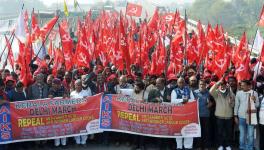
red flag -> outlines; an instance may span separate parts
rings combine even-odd
[[[205,58],[208,52],[208,48],[206,39],[204,31],[202,26],[199,20],[197,27],[198,31],[198,34],[199,38],[198,36],[197,46],[199,53],[200,57],[199,55],[199,62],[197,62],[199,65],[200,63],[203,57],[204,58]]]
[[[34,12],[32,12],[32,17],[31,21],[32,27],[31,35],[32,41],[35,41],[40,35],[40,29],[38,25],[38,22],[36,16]]]
[[[162,16],[162,21],[166,23],[167,24],[171,25],[174,24],[175,18],[174,19],[175,14],[173,13],[167,13]]]
[[[263,42],[262,50],[261,54],[260,59],[262,62],[263,64],[264,62],[264,44]]]
[[[50,41],[48,50],[48,54],[51,56],[54,56],[53,45],[52,46],[52,41]]]
[[[191,39],[187,37],[188,40],[186,54],[187,52],[187,55],[188,63],[191,64],[194,62],[198,63],[199,59],[199,52],[197,46],[197,36],[194,32]]]
[[[114,32],[118,34],[114,34],[115,39],[116,39],[114,44],[113,42],[113,48],[112,46],[111,53],[112,57],[110,57],[115,66],[119,69],[117,70],[123,70],[124,68],[122,53],[119,49],[119,43],[120,39],[117,37],[119,37],[118,32],[118,29],[114,29],[117,30],[117,32]]]
[[[214,60],[213,65],[213,71],[220,79],[222,76],[228,68],[229,64],[230,60],[229,62],[229,57],[227,55],[223,57],[220,55],[222,54],[218,55],[217,55]]]
[[[176,66],[174,62],[170,62],[170,64],[169,64],[167,72],[167,76],[171,74],[175,74],[176,72]]]
[[[163,42],[161,38],[161,36],[159,39],[158,46],[156,50],[158,53],[157,68],[157,74],[160,75],[164,72],[163,71],[165,72],[166,62],[166,50]]]
[[[148,28],[153,30],[156,31],[157,29],[158,22],[159,18],[158,9],[156,8],[154,13],[151,19],[148,23]]]
[[[56,36],[58,32],[58,30],[52,30],[49,35],[49,37],[48,37],[50,41],[54,41],[56,38]]]
[[[157,53],[155,52],[153,52],[152,56],[151,67],[149,73],[151,75],[156,75],[157,69]]]
[[[145,39],[146,45],[145,44],[146,47],[145,48],[147,51],[156,44],[158,37],[158,35],[156,33],[150,32],[148,29],[147,32],[145,36],[146,36],[146,41]]]
[[[238,67],[239,64],[245,61],[245,60],[248,56],[249,55],[248,46],[246,35],[245,31],[243,35],[244,36],[242,36],[239,44],[234,54],[233,61],[234,62],[236,67]]]
[[[45,36],[46,38],[48,31],[49,33],[50,29],[51,31],[57,21],[58,20],[58,16],[54,16],[54,18],[53,18],[48,22],[45,24],[45,26],[40,29],[42,38],[45,39]]]
[[[61,50],[60,49],[56,49],[55,53],[54,56],[55,54],[54,59],[54,63],[52,71],[52,73],[55,77],[57,74],[57,70],[61,68],[64,62],[63,54]]]
[[[29,20],[27,9],[24,14],[24,22],[26,35],[29,35],[29,29],[28,18]]]
[[[140,17],[142,12],[142,6],[137,4],[129,3],[127,3],[126,12],[127,15],[132,16]]]
[[[264,27],[264,4],[260,15],[260,19],[258,25],[262,27]]]
[[[19,50],[17,62],[20,66],[21,67],[23,63],[24,53],[24,49],[25,45],[23,43],[19,42]]]
[[[239,82],[243,80],[250,79],[251,75],[250,74],[249,68],[250,58],[249,56],[244,60],[246,61],[241,62],[238,66],[237,68],[236,66],[236,75],[237,79]]]
[[[214,68],[213,70],[213,60],[208,57],[210,56],[206,55],[205,60],[205,62],[204,67],[208,70],[212,72],[213,72]]]
[[[63,51],[63,53],[65,61],[66,70],[69,71],[71,68],[72,70],[73,65],[72,56],[73,43],[71,38],[69,34],[66,30],[65,31],[63,26],[62,28],[59,24],[59,31],[61,39]]]
[[[26,87],[30,85],[33,81],[33,78],[29,68],[29,63],[27,59],[24,58],[27,57],[28,53],[28,47],[25,47],[25,45],[23,43],[19,42],[19,55],[18,62],[20,66],[21,70],[20,74],[19,79]]]
[[[78,39],[77,48],[76,46],[76,51],[75,55],[76,53],[75,63],[76,63],[78,67],[90,67],[90,64],[89,66],[91,59],[91,58],[89,54],[89,47],[87,37],[86,38],[86,33],[83,27],[82,28],[80,23],[79,22],[80,27],[79,27],[81,31],[80,31]]]
[[[130,72],[130,62],[129,49],[127,40],[127,36],[125,30],[123,22],[123,19],[121,15],[120,16],[120,24],[119,29],[120,27],[119,31],[120,29],[119,41],[120,39],[119,44],[119,48],[122,53],[123,59],[125,59],[126,64],[126,68],[129,74]]]

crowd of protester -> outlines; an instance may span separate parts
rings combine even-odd
[[[9,69],[1,70],[0,89],[0,105],[10,102],[48,98],[63,97],[81,98],[94,95],[99,93],[116,94],[122,94],[122,89],[133,89],[132,96],[135,100],[157,103],[174,103],[183,105],[187,103],[195,100],[199,101],[199,114],[202,134],[200,138],[175,138],[177,139],[156,138],[109,132],[105,132],[101,134],[77,136],[73,138],[63,138],[46,141],[17,143],[4,145],[0,145],[1,149],[11,149],[20,144],[21,148],[30,149],[33,145],[45,148],[48,142],[53,142],[54,147],[62,147],[74,142],[78,145],[87,146],[91,140],[107,145],[113,143],[117,146],[121,143],[125,143],[133,148],[146,149],[148,144],[158,144],[160,149],[209,149],[213,147],[219,150],[230,150],[234,147],[238,147],[242,150],[251,150],[255,149],[264,150],[264,103],[263,99],[264,85],[264,77],[261,71],[255,80],[250,79],[237,81],[232,67],[220,78],[209,71],[197,71],[196,66],[185,66],[183,70],[178,74],[160,75],[143,75],[137,65],[131,65],[131,74],[127,74],[123,71],[119,71],[112,65],[103,67],[100,61],[92,62],[90,68],[81,68],[66,72],[63,66],[54,74],[51,70],[50,64],[31,65],[31,71],[33,75],[33,81],[27,88],[19,79],[20,68],[18,66],[12,73]],[[249,114],[257,114],[257,122],[248,122]],[[254,105],[249,110],[249,102]],[[49,59],[48,55],[45,59]]]

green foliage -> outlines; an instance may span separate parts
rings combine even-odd
[[[256,24],[259,19],[259,15],[263,5],[263,0],[228,0],[230,1],[224,0],[196,0],[188,12],[189,18],[196,20],[201,20],[203,24],[207,24],[209,21],[213,25],[219,24],[223,25],[224,29],[232,36],[240,38],[240,37],[245,30],[251,43],[254,36],[257,28]],[[261,29],[262,35],[264,35],[264,29]]]

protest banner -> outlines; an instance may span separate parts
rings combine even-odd
[[[132,100],[126,96],[118,95],[104,95],[101,101],[100,124],[100,128],[105,131],[114,131],[135,134],[156,137],[172,138],[179,137],[201,137],[201,132],[198,113],[198,101],[190,102],[183,105],[177,105],[169,103],[143,103],[137,102]]]
[[[100,101],[102,94],[97,95],[80,99],[67,98],[51,99],[33,100],[14,102],[0,106],[0,122],[1,126],[0,135],[0,144],[4,144],[23,141],[32,141],[39,140],[52,139],[66,137],[70,137],[80,135],[85,135],[90,134],[97,133],[101,132],[99,128],[99,123]]]

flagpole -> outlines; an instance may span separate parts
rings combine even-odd
[[[8,57],[10,53],[10,49],[8,49],[7,57],[6,58],[3,65],[3,70],[4,70],[7,64]],[[14,41],[14,37],[13,35],[10,45],[12,48],[13,39]],[[14,70],[14,69],[12,65],[11,65],[13,72]],[[10,42],[9,40],[8,42]],[[7,43],[6,44],[7,46]]]
[[[148,26],[146,26],[146,37],[145,35],[146,39],[144,40],[143,38],[144,42],[144,49],[146,49],[146,43],[148,36],[147,38],[148,34]],[[147,56],[148,61],[149,61],[149,57]],[[145,67],[141,67],[143,68]],[[143,37],[144,37],[144,36],[143,35]],[[148,51],[148,50],[147,49],[147,51]],[[144,69],[142,69],[142,70],[143,70]]]
[[[168,49],[166,48],[165,41],[166,36],[164,37],[163,38],[163,44],[165,51],[165,71],[164,69],[165,76],[166,81],[167,80],[167,76],[168,66]]]
[[[202,59],[201,61],[204,50],[204,43],[202,49],[200,56],[199,55],[199,59],[197,63],[197,75],[199,71],[200,72],[201,65],[203,65],[204,65]],[[202,31],[204,34],[205,37],[205,33],[203,27],[202,27]],[[202,24],[200,21],[201,25],[202,26]],[[201,67],[205,68],[203,66]],[[200,38],[201,40],[201,35]],[[202,64],[201,62],[202,60]],[[200,32],[200,34],[201,34],[201,33]]]
[[[128,2],[126,4],[126,8],[125,17],[126,19],[127,11]]]
[[[1,60],[3,55],[7,47],[7,44],[6,44],[0,56],[0,62]],[[14,39],[14,34],[15,30],[14,30],[11,35],[9,39],[8,38],[9,42],[13,37]]]
[[[31,38],[32,31],[32,15],[34,15],[34,7],[31,14],[31,27],[29,31],[30,35],[31,39],[32,37]],[[31,44],[30,60],[32,61],[33,55],[33,49]]]
[[[202,59],[202,57],[204,50],[204,44],[202,50],[202,51],[199,58],[199,62],[197,62],[197,74],[200,70],[201,65],[202,65],[204,64],[200,62],[204,62],[200,59]]]
[[[184,52],[184,58],[183,65],[187,65],[188,64],[186,55],[187,45],[187,13],[185,8],[185,35],[184,39],[185,43]]]
[[[142,63],[141,65],[142,61],[141,58],[142,60],[141,56],[142,57],[141,55],[142,51],[141,48],[142,48],[141,41],[142,39],[141,34],[141,30],[139,30],[139,43],[140,51],[140,55],[139,66],[141,69]]]

